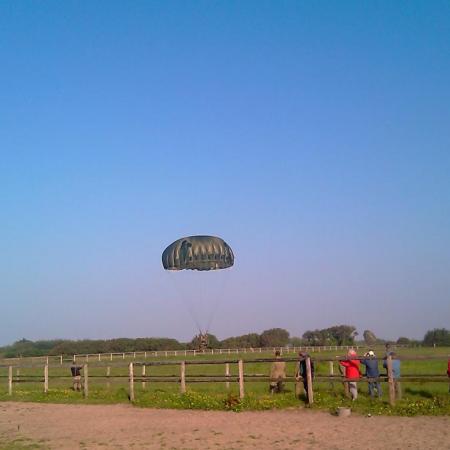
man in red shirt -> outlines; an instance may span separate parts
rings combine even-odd
[[[357,381],[360,377],[360,361],[357,359],[348,359],[346,360],[340,361],[340,365],[342,365],[345,369],[345,377],[348,381],[349,389],[352,400],[354,402],[357,398],[358,393],[357,390]],[[350,349],[347,354],[347,358],[351,358],[357,356],[356,350]]]

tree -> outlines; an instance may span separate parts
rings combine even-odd
[[[302,338],[293,336],[294,337],[291,337],[289,342],[291,346],[296,347],[300,347],[304,345],[304,341]]]
[[[330,335],[336,342],[338,346],[347,345],[354,345],[354,339],[358,334],[356,330],[356,327],[348,325],[339,325],[326,329]]]
[[[397,341],[397,344],[402,345],[407,345],[411,343],[411,340],[409,338],[405,337],[399,337]]]
[[[365,330],[363,333],[363,337],[366,344],[366,345],[370,347],[376,344],[377,340],[377,339],[375,335],[372,331],[368,330]]]
[[[207,348],[216,348],[220,347],[220,342],[215,335],[211,334],[207,334]],[[198,349],[202,347],[202,342],[200,338],[200,335],[195,335],[192,339],[190,343],[188,345],[189,348],[194,349]]]
[[[435,346],[435,345],[444,346],[450,346],[450,331],[444,328],[436,329],[430,330],[425,334],[423,342],[425,346],[426,345]]]
[[[256,333],[252,333],[239,336],[229,337],[220,342],[220,347],[225,348],[258,348],[261,346],[260,341],[260,335]]]
[[[260,338],[261,346],[264,347],[283,347],[287,345],[289,341],[289,333],[287,330],[280,328],[274,328],[267,330],[263,331]]]
[[[316,345],[320,346],[329,345],[353,345],[355,336],[358,334],[354,326],[344,325],[339,325],[324,329],[311,331],[307,331],[303,334],[303,338],[307,341],[309,345]]]

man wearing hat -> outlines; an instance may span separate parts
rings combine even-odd
[[[360,363],[366,367],[366,376],[368,380],[368,384],[369,394],[372,398],[375,396],[375,389],[380,399],[382,395],[381,385],[378,380],[379,376],[378,359],[376,359],[374,351],[370,350],[364,355],[367,359],[362,359]]]

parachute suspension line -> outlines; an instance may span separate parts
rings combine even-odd
[[[218,288],[218,294],[215,298],[213,303],[213,307],[209,315],[206,329],[206,333],[209,333],[212,324],[218,311],[220,305],[224,297],[225,293],[225,288],[227,287],[230,276],[229,271],[225,271],[221,280],[221,284]]]
[[[177,299],[181,299],[181,302],[191,318],[199,332],[202,333],[202,329],[198,320],[197,319],[194,309],[189,301],[182,301],[185,295],[180,287],[175,280],[176,274],[172,274],[168,272],[170,271],[165,271],[172,287],[173,287],[177,295],[175,296]]]

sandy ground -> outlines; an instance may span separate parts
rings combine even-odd
[[[450,417],[366,417],[354,415],[348,418],[336,417],[324,412],[301,409],[278,411],[240,413],[143,409],[126,405],[68,405],[0,402],[0,442],[4,443],[22,439],[26,442],[39,443],[40,448],[64,449],[274,449],[450,449]]]

